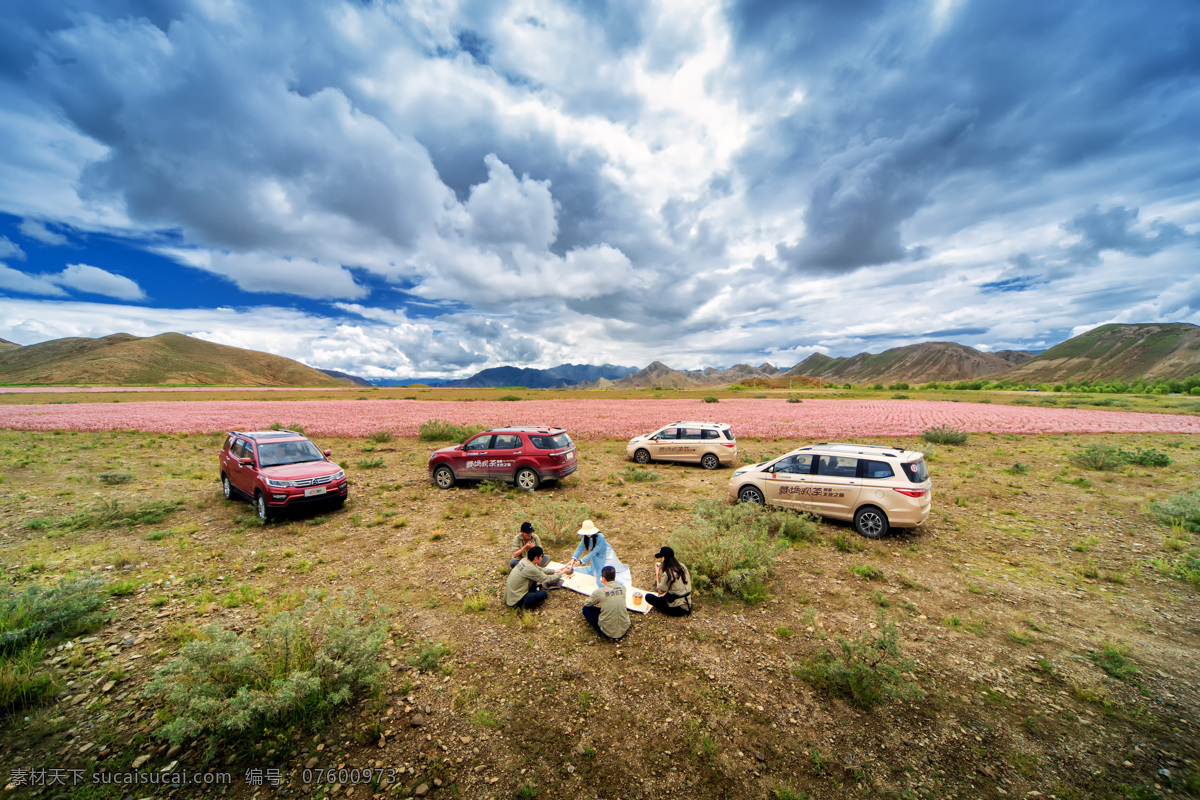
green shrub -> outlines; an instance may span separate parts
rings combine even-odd
[[[884,580],[884,573],[876,567],[869,565],[850,565],[849,570],[864,580]]]
[[[104,581],[96,575],[80,579],[67,579],[50,588],[33,583],[20,592],[10,585],[0,588],[0,714],[48,701],[59,688],[60,682],[55,672],[43,663],[48,647],[58,640],[96,630],[103,623]]]
[[[719,398],[712,396],[708,396],[703,399],[703,403],[720,403]]]
[[[451,441],[461,443],[473,435],[487,429],[484,425],[468,425],[462,426],[438,419],[433,419],[422,423],[419,427],[418,440],[423,441]]]
[[[1071,462],[1080,468],[1099,471],[1106,471],[1116,469],[1126,464],[1129,459],[1129,454],[1118,446],[1110,444],[1097,443],[1088,445],[1073,453],[1070,457]]]
[[[288,430],[302,435],[306,435],[305,429],[303,426],[295,424],[285,425],[278,422],[274,422],[267,428],[270,430]]]
[[[924,693],[913,683],[905,679],[902,674],[913,669],[913,663],[901,656],[897,631],[893,622],[887,622],[884,611],[880,609],[877,617],[879,636],[865,630],[855,641],[838,636],[838,649],[833,651],[824,649],[792,670],[794,675],[812,684],[817,690],[846,699],[856,707],[867,708],[880,704],[889,699],[916,701],[924,698]]]
[[[927,442],[937,444],[957,445],[966,443],[969,435],[967,432],[945,425],[927,428],[922,434],[923,439]]]
[[[1102,668],[1109,675],[1120,680],[1125,680],[1138,672],[1137,668],[1128,660],[1121,648],[1111,643],[1103,643],[1100,653],[1094,651],[1089,654],[1092,661]]]
[[[106,501],[102,501],[84,510],[58,518],[30,520],[25,523],[27,529],[60,528],[79,530],[108,527],[132,527],[138,524],[154,524],[160,522],[178,507],[181,501],[153,501],[131,508],[124,507],[118,498]]]
[[[1147,449],[1139,448],[1132,453],[1127,453],[1129,462],[1137,465],[1151,467],[1165,467],[1171,465],[1171,460],[1168,455],[1155,449]]]
[[[102,483],[109,485],[120,485],[132,480],[133,476],[129,473],[107,472],[97,474],[96,479]]]
[[[796,397],[788,397],[786,401],[788,403],[802,403],[804,399]]]
[[[145,691],[162,702],[156,735],[178,745],[199,738],[210,757],[224,742],[247,747],[293,725],[318,721],[362,693],[375,689],[387,667],[380,654],[388,627],[380,611],[363,622],[359,620],[369,604],[357,604],[349,593],[343,602],[321,599],[313,592],[301,609],[277,613],[268,624],[241,636],[214,623],[206,628],[203,637],[186,643],[177,658],[157,668]]]
[[[638,483],[655,481],[661,477],[656,472],[643,468],[630,466],[620,473],[621,479],[627,482]]]
[[[417,654],[409,659],[409,664],[424,672],[438,671],[441,659],[451,653],[450,648],[441,644],[433,644],[422,647]]]
[[[750,603],[766,599],[765,582],[770,573],[776,555],[783,546],[782,537],[801,538],[815,535],[816,528],[811,519],[786,510],[769,508],[752,504],[731,505],[718,501],[700,501],[694,506],[692,522],[673,531],[668,542],[690,569],[696,589],[711,592],[716,598],[733,597]],[[799,527],[794,523],[797,518],[801,520]],[[810,534],[805,523],[812,526]]]
[[[1155,501],[1150,503],[1150,509],[1155,518],[1167,525],[1180,527],[1195,533],[1200,533],[1200,490],[1194,490],[1174,495],[1162,501]]]
[[[384,430],[377,431],[369,435],[368,438],[373,442],[379,444],[390,442],[392,440],[393,436],[389,430],[383,429]]]
[[[513,518],[514,528],[524,521],[530,521],[544,546],[560,546],[569,542],[573,544],[577,542],[577,533],[584,520],[593,515],[586,504],[571,500],[557,500],[546,497],[534,496],[527,509],[515,509]]]
[[[1012,466],[1003,470],[1007,473],[1013,475],[1025,475],[1028,471],[1028,467],[1021,462],[1015,462]]]
[[[365,459],[357,462],[357,466],[362,469],[372,469],[384,466],[385,462],[383,458],[375,458],[373,459]]]
[[[510,402],[515,401],[520,401],[524,399],[517,395],[507,394],[509,395],[503,395],[498,398],[499,401],[506,401]]]

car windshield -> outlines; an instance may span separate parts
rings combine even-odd
[[[552,450],[565,448],[571,446],[571,440],[566,433],[555,435],[531,435],[530,440],[536,448],[544,450]]]
[[[324,456],[312,442],[305,440],[259,444],[260,467],[267,467],[324,460]]]

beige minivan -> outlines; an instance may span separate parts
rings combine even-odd
[[[729,498],[744,502],[777,505],[836,519],[852,521],[856,530],[865,537],[875,539],[884,535],[890,527],[915,527],[924,522],[930,513],[932,488],[923,454],[894,447],[833,443],[823,443],[796,449],[774,460],[743,467],[735,471],[729,482]]]
[[[647,464],[654,460],[698,463],[706,469],[712,470],[722,465],[732,465],[737,458],[737,444],[730,425],[723,423],[678,421],[669,424],[650,434],[637,436],[630,440],[627,446],[627,456],[640,464]]]

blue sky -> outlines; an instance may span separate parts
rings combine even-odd
[[[0,40],[0,337],[25,345],[58,337],[175,331],[374,378],[459,376],[502,364],[543,368],[566,362],[643,366],[656,358],[680,369],[768,361],[787,368],[816,351],[836,356],[941,338],[987,349],[1041,349],[1101,323],[1200,321],[1200,8],[1195,3],[893,2],[310,2],[306,0],[68,0],[8,4]]]

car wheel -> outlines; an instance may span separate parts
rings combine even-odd
[[[761,505],[765,505],[765,498],[762,492],[755,486],[749,485],[743,487],[739,490],[738,497],[739,501]]]
[[[641,448],[636,451],[634,455],[634,460],[640,464],[649,464],[651,461],[651,456],[648,450]]]
[[[259,520],[265,522],[269,520],[271,512],[264,495],[260,492],[256,492],[255,499],[256,513]]]
[[[224,498],[227,500],[233,499],[233,490],[230,482],[228,476],[223,474],[222,477],[222,486]]]
[[[517,487],[527,491],[533,491],[538,487],[540,480],[537,472],[529,467],[519,469],[515,476],[515,483]]]
[[[450,489],[455,483],[455,476],[451,468],[445,465],[441,465],[435,469],[433,476],[434,481],[437,486],[442,489]]]
[[[719,458],[714,454],[710,453],[704,455],[701,460],[701,464],[704,469],[711,470],[717,469],[719,465]]]
[[[885,535],[889,527],[888,519],[883,511],[873,506],[864,506],[856,511],[854,518],[854,527],[860,535],[870,539],[877,539]]]

